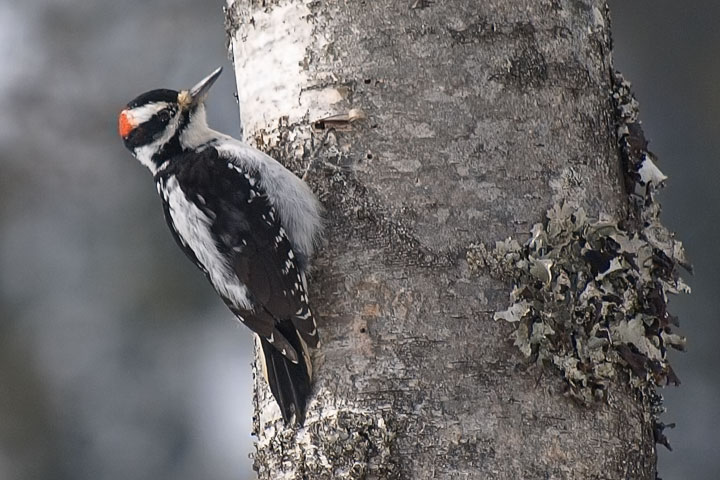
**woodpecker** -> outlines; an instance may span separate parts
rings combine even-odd
[[[152,173],[161,201],[166,221],[178,245],[204,274],[233,314],[259,337],[264,375],[287,425],[294,413],[296,424],[303,425],[307,400],[311,390],[312,368],[308,348],[316,348],[319,340],[315,321],[308,302],[306,276],[314,249],[320,238],[321,224],[320,205],[310,188],[299,178],[274,159],[238,140],[208,128],[204,102],[209,90],[222,71],[221,66],[189,90],[156,89],[135,97],[119,114],[118,129],[126,147]]]

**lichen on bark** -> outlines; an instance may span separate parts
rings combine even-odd
[[[467,261],[472,271],[487,271],[499,278],[513,281],[510,308],[495,313],[494,318],[514,324],[513,343],[527,357],[541,364],[551,364],[561,372],[567,383],[567,394],[587,405],[606,399],[619,371],[625,371],[631,385],[651,400],[655,414],[659,413],[661,398],[655,391],[656,387],[681,383],[669,363],[668,348],[685,350],[685,338],[677,334],[678,319],[668,312],[668,295],[691,292],[680,276],[680,267],[690,270],[682,245],[662,224],[659,217],[660,207],[654,195],[667,178],[657,167],[638,120],[638,104],[621,74],[615,73],[613,97],[617,121],[618,147],[624,167],[625,184],[628,200],[627,217],[619,220],[603,213],[596,221],[589,219],[584,209],[569,199],[550,207],[543,223],[535,223],[524,245],[510,238],[489,248],[482,244],[471,245],[467,252]],[[669,447],[661,428],[655,440]],[[652,422],[661,426],[656,414]]]
[[[679,382],[667,359],[667,348],[684,349],[684,339],[672,331],[678,322],[667,310],[667,294],[689,291],[678,275],[676,264],[681,247],[676,240],[666,245],[646,233],[631,233],[623,230],[618,222],[606,217],[596,221],[589,220],[582,208],[565,203],[554,207],[548,212],[546,222],[535,225],[527,242],[523,246],[513,240],[500,242],[491,251],[483,246],[472,246],[468,251],[468,263],[473,270],[488,269],[500,277],[512,279],[511,307],[495,314],[495,320],[505,320],[515,324],[514,343],[524,355],[538,362],[552,364],[562,372],[568,383],[568,394],[587,404],[607,397],[609,388],[620,366],[628,367],[633,385],[640,388]]]

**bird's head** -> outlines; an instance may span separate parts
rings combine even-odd
[[[188,90],[177,91],[168,89],[158,89],[149,91],[135,98],[120,113],[118,119],[118,131],[126,146],[138,160],[155,173],[165,157],[179,153],[207,129],[204,101],[211,87],[222,71],[221,66]]]

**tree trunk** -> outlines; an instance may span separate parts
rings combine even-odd
[[[565,395],[566,381],[556,369],[531,363],[513,343],[513,325],[493,318],[495,312],[507,309],[513,281],[492,276],[486,269],[473,274],[466,258],[469,247],[513,237],[522,243],[551,207],[568,202],[596,218],[603,212],[618,221],[627,215],[611,94],[613,86],[608,13],[602,0],[384,0],[337,2],[301,0],[237,0],[227,9],[227,26],[233,52],[245,138],[301,174],[312,155],[320,161],[307,177],[326,209],[326,243],[315,260],[310,290],[322,342],[314,357],[314,393],[304,428],[285,427],[262,377],[256,374],[255,467],[262,479],[317,478],[639,479],[655,479],[655,451],[649,402],[622,380],[613,381],[606,399],[586,406]]]

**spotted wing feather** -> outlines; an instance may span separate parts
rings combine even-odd
[[[199,154],[195,153],[188,159],[178,158],[162,174],[167,176],[175,175],[181,188],[193,193],[192,202],[212,219],[211,229],[219,251],[233,270],[241,283],[247,286],[254,309],[248,310],[225,299],[229,307],[254,331],[266,339],[295,363],[299,360],[298,353],[278,327],[278,322],[291,321],[304,341],[311,347],[318,345],[315,323],[309,308],[303,273],[276,211],[269,203],[256,178],[249,172],[244,172],[237,166],[219,157],[215,148],[208,148]],[[173,233],[180,246],[191,259],[202,268],[192,252],[173,229]]]

